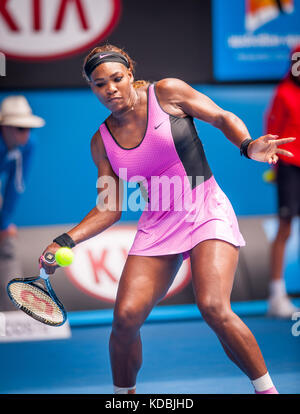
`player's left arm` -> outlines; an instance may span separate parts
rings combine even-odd
[[[244,140],[252,138],[244,122],[237,116],[231,112],[225,110],[220,107],[207,96],[199,92],[183,81],[171,78],[167,78],[157,82],[156,88],[159,98],[163,104],[165,111],[180,117],[188,115],[208,123],[217,128],[225,135],[227,139],[239,148]],[[278,159],[277,154],[282,154],[288,156],[294,156],[290,152],[277,148],[278,146],[295,140],[295,138],[289,138],[277,139],[278,135],[267,134],[253,141],[248,147],[248,155],[253,159],[264,162],[276,163]]]

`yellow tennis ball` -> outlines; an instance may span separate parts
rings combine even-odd
[[[272,169],[270,169],[266,171],[263,174],[263,180],[268,183],[271,183],[275,181],[276,179],[276,172]]]
[[[66,267],[72,264],[72,263],[74,259],[74,254],[72,250],[70,248],[66,247],[61,247],[61,248],[57,250],[55,255],[55,259],[58,265],[62,267]]]

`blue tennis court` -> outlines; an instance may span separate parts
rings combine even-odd
[[[144,394],[253,394],[253,389],[247,377],[227,359],[215,335],[203,321],[194,305],[176,306],[176,314],[173,307],[159,307],[154,309],[147,322],[142,328],[143,356],[144,362],[138,378],[137,393]],[[9,343],[1,344],[0,362],[2,373],[0,383],[1,394],[112,394],[112,383],[109,364],[108,343],[110,331],[111,310],[77,313],[70,313],[69,318],[72,334],[71,339],[29,342]],[[234,303],[233,307],[253,332],[261,348],[274,383],[281,394],[300,394],[300,336],[293,335],[292,328],[296,321],[271,319],[264,316],[266,302]],[[293,301],[299,307],[300,299]]]

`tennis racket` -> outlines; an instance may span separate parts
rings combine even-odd
[[[12,302],[21,310],[33,318],[45,324],[53,326],[60,326],[64,324],[67,318],[67,314],[62,304],[56,295],[50,283],[49,276],[41,266],[39,276],[28,278],[15,278],[10,281],[7,286],[7,293]],[[51,264],[55,261],[55,257],[52,253],[48,252],[41,258],[46,262]],[[43,287],[39,282],[38,281],[44,281]]]

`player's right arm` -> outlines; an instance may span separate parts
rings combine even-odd
[[[122,195],[122,183],[119,182],[119,178],[114,172],[108,159],[102,139],[99,130],[93,137],[91,143],[91,151],[94,162],[98,170],[98,175],[97,186],[98,196],[96,205],[79,224],[68,232],[69,236],[73,239],[76,244],[84,241],[100,233],[121,219]]]
[[[91,152],[93,160],[98,170],[97,191],[98,191],[97,204],[83,219],[80,223],[66,233],[73,239],[73,241],[77,244],[95,236],[108,228],[121,218],[122,208],[123,186],[119,178],[114,172],[108,159],[102,139],[99,130],[94,135],[91,141]],[[50,251],[54,254],[61,247],[56,243],[52,243],[44,250],[43,254]],[[54,273],[57,265],[49,265],[43,262],[43,266],[48,274]]]

